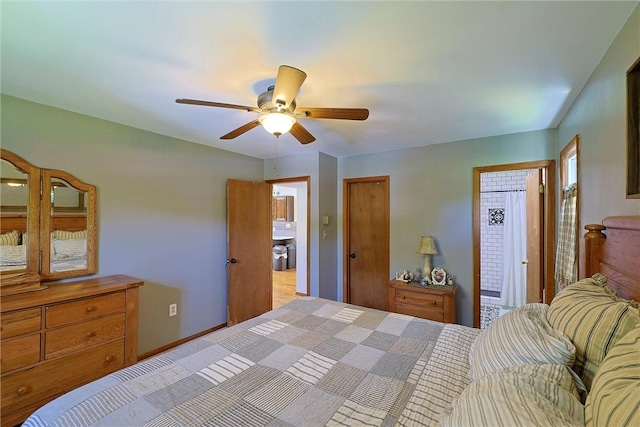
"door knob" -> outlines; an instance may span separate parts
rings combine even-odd
[[[234,264],[238,262],[237,261],[235,258],[230,258],[232,259],[227,259],[226,262],[227,266],[230,263]]]
[[[528,260],[522,260],[521,262],[522,264],[527,265],[528,264]]]
[[[350,258],[354,259],[356,258],[356,254],[355,253],[351,253],[350,256]]]

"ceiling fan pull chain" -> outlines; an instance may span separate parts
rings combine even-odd
[[[273,169],[275,172],[276,177],[279,177],[278,162],[278,139],[280,139],[276,137],[275,144],[275,159],[276,159],[274,164]]]

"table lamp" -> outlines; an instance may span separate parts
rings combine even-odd
[[[433,237],[429,236],[422,236],[420,241],[420,245],[416,252],[425,255],[425,260],[423,272],[426,278],[430,274],[432,270],[431,261],[431,255],[438,253],[435,246]]]

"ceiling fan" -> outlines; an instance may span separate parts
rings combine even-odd
[[[260,125],[277,137],[289,131],[301,144],[307,144],[315,141],[315,137],[302,126],[297,119],[323,119],[366,120],[369,114],[368,108],[311,108],[297,107],[295,97],[307,76],[305,72],[291,66],[280,65],[274,86],[269,86],[267,90],[259,95],[257,99],[257,107],[190,99],[176,99],[176,103],[236,109],[259,113],[260,117],[222,136],[221,139],[233,139]]]

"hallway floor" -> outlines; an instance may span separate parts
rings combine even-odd
[[[287,269],[289,270],[277,271],[273,271],[273,298],[272,303],[273,309],[277,308],[298,297],[296,294],[296,269]]]

